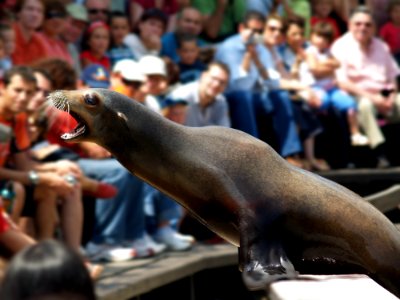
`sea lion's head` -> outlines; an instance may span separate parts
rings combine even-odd
[[[123,109],[118,109],[118,101],[112,101],[113,97],[117,99],[117,93],[104,89],[85,89],[87,90],[56,91],[50,94],[48,98],[57,109],[67,112],[78,122],[77,126],[71,131],[63,134],[61,138],[69,142],[94,141],[101,144],[104,137],[107,136],[109,140],[119,130],[127,127],[126,123],[127,119]],[[108,122],[112,122],[112,126],[107,126]],[[119,99],[122,95],[118,95]]]

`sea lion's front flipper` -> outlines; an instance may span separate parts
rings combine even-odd
[[[288,258],[280,242],[272,240],[267,241],[265,240],[259,240],[246,246],[241,243],[241,249],[239,249],[239,258],[241,267],[243,268],[242,275],[244,283],[249,290],[262,290],[266,288],[268,284],[280,279],[289,279],[297,277],[297,273],[293,265]]]

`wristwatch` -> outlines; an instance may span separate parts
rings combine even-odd
[[[33,171],[29,171],[28,176],[30,181],[32,185],[37,185],[39,182],[40,177],[39,176],[37,172],[32,170]]]

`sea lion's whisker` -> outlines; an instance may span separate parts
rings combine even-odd
[[[66,106],[69,112],[69,105],[67,97],[66,97],[62,91],[56,91],[51,94],[48,97],[49,100],[52,101],[53,105],[58,109],[64,111],[66,111]]]

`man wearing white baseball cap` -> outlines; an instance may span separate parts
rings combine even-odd
[[[160,113],[160,105],[155,97],[148,96],[148,93],[141,92],[143,84],[146,84],[148,78],[144,73],[141,65],[137,62],[131,59],[124,59],[119,61],[114,65],[111,76],[111,89],[115,91],[125,95],[133,99],[142,103],[151,109],[155,111]]]
[[[138,63],[142,71],[146,76],[146,82],[141,86],[140,90],[143,94],[154,97],[156,101],[160,104],[168,90],[169,85],[168,82],[168,75],[165,61],[161,58],[157,56],[153,55],[146,55],[141,57]]]

